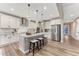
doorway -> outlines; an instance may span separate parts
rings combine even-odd
[[[68,39],[71,33],[71,23],[65,23],[63,28],[64,32],[64,39]]]

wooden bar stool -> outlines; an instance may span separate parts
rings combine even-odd
[[[44,41],[44,45],[46,45],[48,42],[46,37],[43,37]]]
[[[32,40],[30,41],[29,50],[29,54],[31,49],[33,51],[33,55],[34,57],[34,53],[37,48],[39,50],[38,40]]]
[[[39,40],[39,45],[40,43],[39,47],[41,50],[42,46],[44,46],[44,40],[45,39],[41,38],[36,39]]]

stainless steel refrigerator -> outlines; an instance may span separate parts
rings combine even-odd
[[[54,41],[60,42],[61,40],[61,25],[59,24],[57,25],[51,25],[51,40]]]

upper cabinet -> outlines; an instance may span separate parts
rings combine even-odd
[[[19,28],[21,20],[20,18],[15,17],[3,14],[0,14],[0,28]]]
[[[10,24],[9,20],[9,16],[1,14],[0,15],[0,27],[3,28],[8,28],[9,26],[9,22]]]
[[[15,20],[16,26],[14,27],[19,28],[21,24],[21,19],[17,18],[15,18],[16,22]]]

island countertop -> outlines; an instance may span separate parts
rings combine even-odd
[[[20,36],[29,37],[37,36],[40,35],[44,35],[46,33],[38,33],[29,35],[24,34],[20,34]]]
[[[41,37],[45,37],[44,36],[45,33],[35,33],[37,34],[30,35],[20,34],[19,43],[19,48],[23,53],[27,53],[29,50],[29,44],[30,40],[34,40]]]

